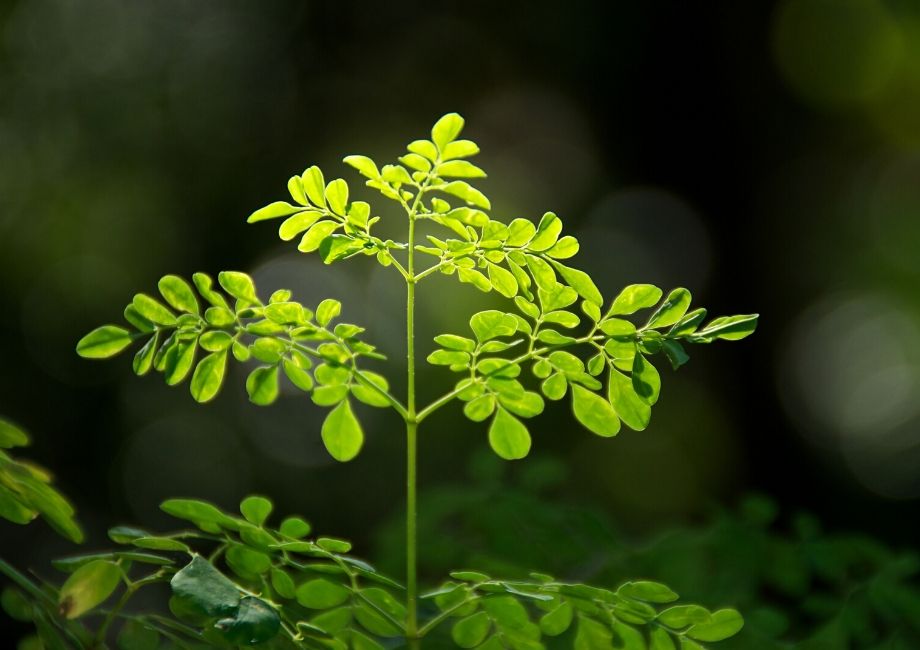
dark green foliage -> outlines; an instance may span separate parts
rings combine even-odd
[[[10,422],[0,419],[0,517],[17,524],[26,524],[40,516],[59,533],[73,542],[81,542],[84,534],[74,519],[74,509],[65,497],[51,486],[52,476],[48,471],[33,463],[14,458],[7,450],[28,445],[30,441],[28,436],[22,429]]]
[[[739,634],[718,646],[738,650],[855,650],[920,648],[920,560],[912,553],[898,553],[867,536],[825,533],[808,514],[781,519],[774,503],[762,497],[747,497],[736,511],[716,511],[704,525],[679,529],[641,539],[633,539],[598,511],[552,498],[557,483],[566,473],[556,462],[545,459],[532,461],[545,467],[520,475],[527,484],[482,478],[472,484],[444,485],[428,491],[420,503],[422,538],[435,540],[420,569],[435,576],[457,565],[475,565],[490,573],[524,577],[536,565],[550,572],[579,575],[594,584],[605,584],[623,575],[644,576],[664,582],[695,602],[730,603],[745,613],[745,625]],[[389,558],[401,541],[401,521],[394,521],[382,530],[379,556]],[[477,466],[489,465],[493,477],[500,468],[499,462],[481,457]]]
[[[110,538],[127,549],[65,558],[54,565],[70,575],[59,589],[47,584],[40,586],[3,564],[0,569],[18,585],[3,592],[3,607],[11,617],[35,622],[38,636],[47,647],[89,648],[110,627],[116,630],[119,647],[127,649],[220,647],[259,645],[267,648],[344,649],[381,648],[405,636],[406,607],[401,602],[403,586],[350,554],[350,543],[333,538],[303,539],[309,526],[302,518],[286,518],[278,529],[267,524],[273,504],[263,497],[252,496],[240,503],[241,518],[200,500],[176,499],[164,502],[161,509],[195,527],[161,536],[123,526],[110,530]],[[460,646],[534,648],[553,647],[557,637],[570,648],[608,648],[585,644],[586,637],[646,639],[652,648],[698,640],[717,641],[735,634],[742,625],[741,617],[731,608],[711,612],[699,606],[675,605],[679,595],[661,583],[646,581],[628,582],[613,590],[557,580],[538,573],[523,580],[503,581],[474,571],[455,571],[440,588],[424,597],[438,610],[420,626],[419,636],[447,634]],[[142,587],[169,583],[171,617],[130,613],[129,602]],[[102,626],[92,625],[94,613],[104,614]],[[111,598],[119,603],[107,611],[99,608]]]

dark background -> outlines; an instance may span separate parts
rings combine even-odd
[[[697,520],[717,504],[730,507],[751,490],[774,496],[785,511],[811,510],[832,530],[862,530],[901,548],[918,542],[916,497],[920,496],[920,158],[920,13],[914,3],[862,1],[506,3],[122,2],[40,0],[0,3],[0,412],[34,433],[31,457],[54,470],[60,487],[74,499],[92,547],[105,545],[105,528],[123,522],[170,526],[155,505],[169,496],[200,496],[229,507],[251,491],[271,495],[281,510],[303,512],[320,531],[353,538],[360,553],[374,558],[374,531],[402,508],[403,438],[395,416],[361,411],[370,438],[360,458],[344,467],[327,458],[318,437],[323,412],[293,393],[267,411],[248,404],[237,367],[216,402],[198,407],[184,388],[167,389],[159,376],[133,378],[128,355],[104,365],[77,359],[73,345],[92,326],[115,321],[135,291],[153,292],[161,274],[238,269],[252,273],[265,293],[288,286],[308,305],[333,295],[393,360],[388,374],[401,391],[403,297],[399,277],[364,258],[330,268],[278,240],[272,225],[243,223],[253,209],[284,196],[285,179],[315,162],[381,206],[339,159],[351,152],[391,161],[446,111],[463,113],[490,178],[481,184],[502,219],[556,211],[583,245],[578,261],[609,297],[632,281],[688,287],[711,314],[761,312],[758,333],[744,342],[691,350],[693,360],[677,373],[663,371],[664,389],[649,430],[603,441],[576,427],[562,405],[532,425],[535,457],[561,457],[571,470],[554,497],[603,509],[628,533],[639,536]],[[466,423],[455,405],[431,419],[421,434],[421,488],[466,481],[470,452],[486,446],[485,427]],[[424,354],[434,333],[464,330],[468,314],[492,300],[445,277],[422,287],[419,340]],[[19,565],[43,567],[50,556],[73,551],[41,525],[2,529],[0,554]],[[423,370],[424,403],[454,381],[446,371]]]

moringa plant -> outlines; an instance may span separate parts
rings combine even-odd
[[[286,241],[299,239],[298,251],[318,254],[327,265],[366,255],[403,277],[406,287],[407,392],[395,397],[386,378],[365,365],[384,356],[364,338],[364,327],[338,320],[342,304],[330,297],[311,309],[294,300],[289,290],[276,290],[265,300],[246,273],[224,270],[216,279],[197,272],[189,282],[172,274],[160,279],[161,299],[138,293],[123,312],[129,327],[106,324],[80,340],[76,351],[85,358],[108,358],[143,339],[132,365],[137,375],[159,370],[171,386],[188,379],[192,398],[205,403],[219,393],[230,359],[258,362],[245,381],[250,401],[261,406],[276,401],[282,379],[309,395],[315,405],[330,409],[319,432],[331,457],[346,463],[359,453],[365,440],[357,405],[392,409],[406,422],[406,574],[403,598],[392,595],[403,588],[350,556],[347,542],[326,538],[305,542],[310,527],[288,520],[276,529],[265,526],[271,503],[259,498],[243,501],[241,520],[200,501],[167,501],[164,510],[198,525],[200,532],[158,537],[141,532],[115,532],[112,539],[146,549],[189,554],[191,561],[181,569],[159,569],[157,575],[172,582],[174,611],[194,622],[202,638],[234,644],[268,641],[283,647],[378,648],[402,637],[410,649],[450,619],[453,643],[464,648],[527,650],[554,646],[554,637],[579,650],[613,648],[694,649],[737,633],[743,621],[731,608],[712,612],[692,604],[656,609],[678,598],[667,586],[648,581],[628,582],[614,591],[562,582],[540,573],[525,581],[502,581],[478,572],[458,571],[436,591],[420,596],[417,575],[417,442],[420,428],[431,415],[458,400],[467,419],[486,422],[489,446],[504,460],[523,459],[532,447],[526,420],[542,413],[545,401],[569,398],[576,421],[598,436],[615,437],[622,427],[645,430],[660,392],[660,374],[652,359],[662,355],[675,370],[689,360],[685,345],[742,339],[754,331],[758,315],[720,317],[706,322],[706,309],[690,309],[691,293],[682,287],[667,293],[649,284],[631,284],[607,302],[590,276],[570,264],[580,247],[575,237],[562,234],[562,220],[549,211],[536,223],[519,217],[507,223],[492,217],[489,198],[470,183],[486,174],[467,159],[480,152],[474,141],[459,139],[464,120],[452,113],[436,121],[429,139],[415,140],[398,162],[378,167],[368,156],[348,155],[343,161],[367,179],[366,185],[403,210],[409,234],[403,243],[376,236],[373,228],[381,218],[368,202],[352,199],[345,179],[327,181],[315,165],[288,180],[289,200],[276,201],[250,214],[249,223],[280,219],[279,236]],[[416,292],[434,274],[451,275],[483,292],[495,291],[509,301],[505,310],[483,310],[469,318],[469,331],[439,334],[426,360],[459,376],[454,388],[427,404],[416,402]],[[71,578],[103,562],[110,582],[118,562],[107,556],[78,567]],[[419,620],[420,598],[433,600],[438,613],[425,622]],[[183,535],[215,546],[207,558],[185,543]],[[216,568],[221,558],[238,580],[232,581]],[[146,580],[127,579],[128,589]],[[643,323],[634,315],[651,310]]]

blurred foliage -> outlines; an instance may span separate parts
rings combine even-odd
[[[61,535],[74,542],[83,542],[83,533],[74,518],[75,512],[69,501],[52,486],[52,475],[45,469],[31,462],[15,458],[5,450],[30,445],[29,435],[19,427],[0,417],[0,517],[17,524],[27,524],[40,516]]]
[[[159,535],[125,525],[109,530],[110,539],[125,549],[74,556],[55,561],[53,566],[69,575],[61,586],[33,580],[0,559],[0,573],[13,583],[1,592],[0,604],[11,618],[34,625],[36,633],[19,641],[19,649],[95,650],[114,637],[120,650],[186,650],[256,646],[278,650],[381,650],[385,647],[403,647],[408,624],[402,586],[352,555],[349,541],[327,537],[307,539],[312,526],[300,516],[286,517],[276,529],[267,525],[274,505],[265,497],[249,496],[240,503],[240,518],[201,500],[173,499],[162,503],[163,511],[198,528]],[[737,634],[744,622],[734,609],[707,610],[697,605],[675,604],[679,595],[665,585],[650,581],[624,582],[614,591],[571,582],[558,582],[548,575],[535,573],[524,580],[502,581],[474,571],[455,571],[439,589],[424,596],[436,612],[419,627],[418,636],[435,635],[431,643],[488,649],[541,650],[545,647],[601,650],[612,647],[697,650]],[[139,590],[166,583],[170,586],[169,614],[137,612],[133,602]]]
[[[788,519],[781,517],[772,500],[751,495],[734,511],[717,510],[702,524],[680,527],[647,539],[633,540],[599,509],[552,498],[569,470],[554,458],[536,458],[513,474],[486,455],[477,456],[471,466],[473,484],[433,487],[420,497],[420,540],[426,550],[420,570],[433,576],[454,566],[473,566],[504,575],[523,576],[535,566],[560,575],[601,584],[625,575],[665,582],[692,599],[709,603],[731,603],[746,613],[744,630],[723,647],[744,650],[795,648],[822,650],[917,648],[920,640],[920,560],[912,553],[898,553],[868,535],[825,533],[812,515],[800,514]],[[394,520],[378,532],[378,555],[387,569],[400,543],[401,521]]]

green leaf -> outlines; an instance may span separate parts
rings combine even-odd
[[[716,318],[692,336],[692,340],[700,342],[709,342],[716,339],[720,339],[734,341],[743,339],[755,331],[759,319],[759,314],[750,314]]]
[[[564,236],[557,241],[553,246],[546,251],[546,255],[555,259],[567,259],[576,255],[579,250],[579,244],[576,238],[571,236]]]
[[[502,336],[510,336],[516,333],[517,329],[517,322],[513,316],[497,310],[486,310],[473,315],[470,320],[470,326],[476,337],[480,343]]]
[[[234,271],[224,271],[219,273],[218,280],[221,286],[232,296],[244,302],[252,304],[259,304],[254,283],[251,277],[245,273]]]
[[[457,351],[472,352],[476,349],[476,344],[473,340],[460,336],[449,334],[443,334],[435,337],[434,341],[444,348]]]
[[[174,314],[157,300],[145,294],[136,294],[132,302],[133,306],[139,314],[150,322],[167,327],[171,327],[176,325],[176,318]]]
[[[462,267],[457,270],[458,279],[462,282],[474,285],[479,291],[487,292],[492,289],[492,285],[488,278],[483,274],[475,269],[463,268]]]
[[[122,570],[116,563],[103,560],[96,560],[83,565],[70,575],[61,588],[58,600],[61,613],[68,619],[74,619],[91,610],[106,600],[114,591],[121,581],[123,574]]]
[[[219,330],[212,330],[202,334],[199,338],[199,344],[202,349],[211,352],[219,352],[227,350],[232,344],[234,339],[229,333]]]
[[[521,218],[516,218],[508,224],[509,233],[506,242],[507,246],[517,247],[521,247],[529,243],[536,233],[536,227],[531,221]]]
[[[345,259],[364,250],[363,243],[359,240],[349,235],[341,234],[334,234],[327,237],[321,241],[319,249],[320,254],[325,264],[330,264],[340,260]]]
[[[610,402],[617,414],[624,423],[632,429],[638,431],[644,430],[649,424],[651,413],[651,406],[635,392],[631,378],[611,367],[608,389],[608,397]]]
[[[342,604],[348,600],[351,592],[347,587],[323,578],[316,578],[299,586],[296,591],[296,598],[299,604],[309,609],[329,609]]]
[[[464,158],[473,156],[479,153],[480,149],[476,143],[469,140],[456,140],[446,145],[442,153],[442,159],[447,160],[459,158]]]
[[[528,268],[538,288],[551,289],[557,284],[556,275],[551,265],[539,257],[528,255],[525,259]]]
[[[659,397],[661,385],[661,381],[660,376],[656,368],[641,354],[636,354],[633,361],[632,374],[632,383],[635,393],[649,404],[654,405],[657,401]]]
[[[543,616],[540,620],[540,627],[543,632],[549,636],[557,636],[565,632],[570,627],[574,617],[574,608],[570,602],[563,602]]]
[[[208,303],[217,308],[228,309],[226,301],[222,295],[212,289],[213,281],[211,277],[204,273],[197,272],[193,274],[192,279],[199,293]]]
[[[241,600],[238,588],[225,576],[203,557],[196,555],[191,562],[175,574],[170,582],[173,593],[192,611],[209,617],[232,616],[237,612]]]
[[[518,293],[518,283],[513,274],[509,271],[495,264],[488,263],[488,276],[492,286],[502,295],[509,298],[513,298]]]
[[[375,179],[379,178],[380,174],[376,165],[373,160],[366,156],[360,155],[348,155],[343,160],[344,163],[349,165],[354,168],[364,176],[370,179]]]
[[[661,289],[655,286],[648,284],[632,284],[623,289],[614,301],[608,315],[627,315],[632,314],[641,309],[649,308],[657,304],[662,295]]]
[[[155,329],[155,325],[150,321],[139,313],[132,303],[125,307],[123,314],[125,319],[139,331],[142,332],[153,332]]]
[[[199,306],[194,292],[191,286],[181,277],[174,275],[166,275],[159,280],[158,287],[161,294],[170,306],[179,311],[199,315]]]
[[[675,643],[670,634],[663,627],[651,627],[649,634],[649,650],[677,650]]]
[[[427,361],[433,365],[445,365],[449,366],[459,364],[464,365],[468,365],[470,361],[470,356],[467,352],[453,351],[440,349],[428,354]]]
[[[296,588],[293,580],[288,573],[281,569],[277,568],[271,568],[271,584],[276,593],[283,598],[290,599],[295,598]]]
[[[292,205],[284,201],[276,201],[253,212],[247,219],[247,223],[254,223],[266,220],[288,216],[303,209],[299,206]]]
[[[190,383],[190,390],[193,397],[198,403],[204,403],[214,398],[217,394],[222,384],[227,363],[227,352],[226,350],[207,355],[198,363]]]
[[[588,429],[595,434],[606,437],[615,436],[620,430],[620,420],[610,403],[591,391],[577,384],[572,384],[572,393],[573,412],[577,420]]]
[[[397,621],[403,621],[406,617],[406,607],[385,590],[377,587],[363,588],[360,592],[364,599],[372,603],[373,607],[364,602],[360,602],[355,613],[359,623],[369,631],[379,636],[398,636],[402,635],[402,630],[387,619],[380,612],[384,612]]]
[[[379,408],[385,408],[391,405],[387,396],[374,388],[361,383],[356,383],[351,386],[351,393],[360,401],[371,406]],[[385,377],[370,371],[362,371],[363,378],[379,388],[383,391],[389,391],[389,384]]]
[[[663,604],[672,602],[678,599],[679,595],[665,585],[657,582],[649,581],[633,581],[623,584],[617,591],[618,595],[647,602],[659,604]]]
[[[679,322],[674,325],[668,333],[668,338],[676,338],[691,334],[696,331],[701,322],[705,319],[707,312],[706,308],[698,308],[684,315]]]
[[[497,455],[506,460],[514,460],[523,458],[528,455],[531,445],[530,435],[525,425],[505,409],[499,406],[491,424],[488,434],[490,445]]]
[[[316,320],[319,325],[324,327],[328,325],[331,320],[337,317],[341,312],[341,304],[338,300],[332,299],[325,299],[317,305],[316,314]]]
[[[453,181],[442,186],[437,186],[439,190],[457,197],[463,200],[470,205],[486,210],[491,210],[491,204],[488,198],[480,191],[463,181]]]
[[[578,296],[576,291],[572,288],[559,283],[555,283],[550,287],[540,287],[537,293],[544,312],[562,309],[571,305],[577,300]]]
[[[543,216],[537,227],[535,235],[527,246],[528,249],[537,252],[542,252],[551,248],[557,241],[562,229],[562,222],[553,212],[547,212]]]
[[[464,125],[464,120],[458,113],[450,113],[441,117],[433,126],[431,132],[432,140],[439,151],[443,152],[448,144],[456,139],[462,130]]]
[[[346,214],[348,198],[349,193],[347,183],[342,179],[336,179],[329,182],[325,189],[324,195],[326,203],[332,212],[340,216],[344,217]]]
[[[277,636],[280,630],[281,620],[277,611],[265,601],[253,596],[246,596],[240,600],[239,607],[234,616],[219,620],[214,626],[222,632],[223,637],[232,644],[253,645],[268,641]]]
[[[112,357],[122,351],[133,342],[133,338],[130,332],[124,328],[113,325],[100,326],[79,340],[76,347],[76,351],[81,357],[91,359],[99,359]]]
[[[613,650],[612,639],[612,634],[606,626],[596,621],[585,616],[579,616],[578,621],[578,627],[573,646],[575,650]]]
[[[246,383],[246,387],[249,398],[252,403],[263,406],[272,404],[277,398],[279,394],[278,366],[263,366],[252,371],[248,377]]]
[[[651,316],[646,326],[648,328],[661,328],[668,327],[677,323],[684,315],[687,311],[691,302],[691,293],[686,289],[682,288],[678,288],[671,291],[667,298]]]
[[[0,449],[10,449],[10,448],[27,446],[30,442],[28,434],[20,428],[7,420],[0,418]]]
[[[297,175],[293,175],[288,181],[287,188],[291,196],[300,206],[308,206],[308,201],[304,192],[303,183],[301,177]]]
[[[558,372],[553,374],[543,381],[541,385],[541,389],[547,398],[555,401],[563,398],[568,388],[568,383],[564,373]]]
[[[264,553],[240,544],[232,544],[227,550],[225,558],[228,566],[238,575],[248,580],[254,580],[270,570],[272,563],[271,558]],[[271,541],[270,536],[265,541]]]
[[[313,379],[307,371],[288,359],[284,359],[282,363],[284,372],[293,385],[301,390],[307,392],[313,389],[314,384]]]
[[[246,520],[257,526],[262,526],[270,515],[273,509],[272,503],[269,499],[259,496],[248,496],[240,504],[240,511]]]
[[[399,161],[411,169],[422,172],[428,172],[432,166],[428,159],[415,153],[410,153],[403,156],[399,157]]]
[[[325,207],[325,182],[321,170],[316,166],[312,166],[305,170],[301,177],[305,193],[312,204],[318,207]]]
[[[696,640],[706,642],[715,642],[723,640],[735,635],[742,629],[744,622],[740,614],[735,609],[722,609],[712,613],[709,621],[698,623],[689,629],[686,634]]]
[[[183,341],[170,348],[166,356],[164,370],[165,378],[168,385],[172,386],[182,382],[187,377],[193,366],[197,347],[195,341]]]
[[[515,415],[526,418],[534,417],[543,412],[544,406],[543,400],[537,392],[526,391],[520,395],[511,396],[504,394],[499,394],[499,400],[502,406]]]
[[[291,240],[301,233],[307,230],[323,217],[323,213],[315,210],[304,210],[286,219],[279,227],[279,237],[286,242]]]
[[[407,150],[413,153],[421,156],[433,162],[438,159],[438,150],[432,141],[425,140],[416,140],[407,145]]]
[[[316,539],[317,546],[329,552],[342,554],[342,553],[349,553],[352,547],[351,543],[346,540],[324,537]]]
[[[192,522],[199,526],[212,532],[220,530],[220,525],[228,521],[228,517],[214,505],[204,501],[192,499],[170,499],[165,501],[160,505],[160,509],[171,516]]]
[[[671,364],[673,369],[677,369],[689,361],[689,356],[681,344],[677,341],[667,339],[662,342],[662,347],[665,354]]]
[[[452,628],[451,632],[451,636],[454,642],[461,648],[473,648],[480,645],[488,635],[492,626],[491,620],[488,614],[484,611],[480,611],[461,619],[456,622]]]
[[[328,414],[322,426],[321,435],[324,443],[331,456],[341,462],[347,462],[357,456],[363,444],[364,436],[362,429],[352,410],[349,400],[344,400]]]
[[[593,281],[586,273],[580,270],[565,266],[553,259],[552,264],[568,285],[575,289],[578,294],[583,298],[599,306],[603,306],[603,297]]]
[[[496,404],[495,396],[491,394],[483,394],[478,397],[473,399],[465,404],[463,410],[465,416],[471,420],[477,422],[485,421],[494,411]]]
[[[336,221],[326,220],[314,224],[304,235],[298,246],[298,251],[306,253],[313,252],[320,248],[322,242],[341,226]]]
[[[709,612],[703,607],[696,605],[678,605],[662,611],[658,614],[657,620],[661,623],[673,629],[679,630],[691,625],[708,622],[711,617]]]
[[[253,356],[258,360],[268,364],[276,364],[280,362],[287,350],[287,345],[279,339],[274,337],[267,336],[258,338],[251,344],[250,348]]]
[[[167,537],[162,537],[151,536],[147,537],[139,537],[131,541],[133,545],[143,549],[161,551],[191,552],[190,548],[185,544],[179,540]]]
[[[479,167],[465,160],[455,160],[442,163],[437,167],[437,175],[441,177],[466,178],[481,178],[486,177],[486,173]]]
[[[311,530],[310,524],[300,517],[293,516],[285,519],[279,528],[280,534],[296,539],[301,539],[307,536]]]
[[[159,332],[156,332],[136,354],[132,363],[132,367],[134,371],[138,376],[142,376],[148,373],[152,367],[157,348],[159,341]]]

